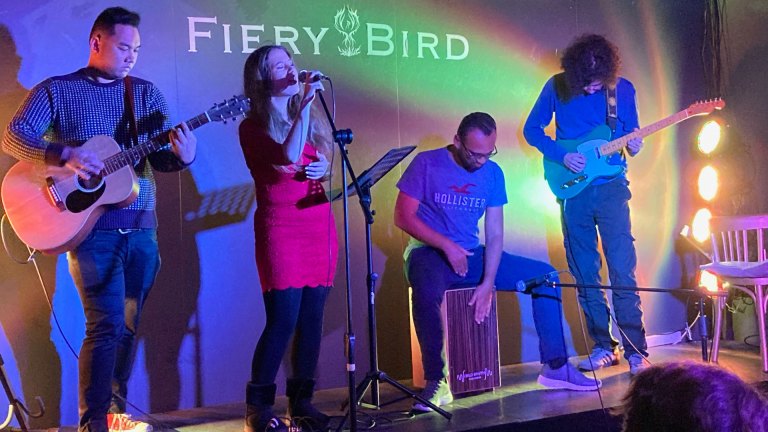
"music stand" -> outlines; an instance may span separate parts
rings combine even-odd
[[[391,149],[369,168],[362,172],[358,177],[361,188],[370,188],[405,158],[409,154],[416,149],[416,146],[408,146],[401,148]],[[341,199],[343,192],[340,188],[329,192],[329,200],[334,201]],[[356,189],[351,182],[347,187],[348,196],[352,196],[356,195]]]
[[[370,369],[361,383],[357,386],[355,404],[360,404],[365,393],[369,388],[371,392],[371,403],[368,407],[376,409],[380,408],[379,382],[383,381],[393,386],[409,397],[413,398],[430,407],[447,419],[451,419],[451,414],[438,407],[390,377],[384,372],[379,370],[378,359],[376,322],[375,299],[375,284],[379,276],[373,270],[371,226],[374,222],[372,217],[366,220],[366,249],[367,273],[366,282],[368,290],[368,320]],[[391,149],[380,159],[358,177],[361,192],[360,199],[361,205],[370,208],[371,202],[370,188],[397,165],[416,148],[414,145],[401,148]],[[335,190],[330,193],[329,199],[333,201],[341,198],[344,194],[344,190]],[[354,195],[357,190],[351,183],[347,188],[347,195]]]

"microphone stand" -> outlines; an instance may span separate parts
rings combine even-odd
[[[376,331],[375,310],[375,286],[378,275],[373,272],[372,255],[371,225],[374,221],[374,213],[371,209],[371,197],[370,188],[373,182],[367,181],[363,185],[355,174],[348,157],[345,145],[351,143],[353,136],[351,129],[337,130],[321,90],[317,91],[333,133],[334,141],[338,144],[342,158],[343,188],[342,192],[345,250],[345,266],[347,309],[347,333],[345,337],[345,347],[347,358],[349,405],[348,413],[338,427],[337,432],[342,430],[348,418],[350,422],[350,431],[357,432],[357,407],[366,391],[371,388],[374,407],[379,408],[379,381],[384,381],[411,397],[427,405],[447,419],[451,419],[451,414],[413,392],[378,369],[378,357],[375,338]],[[369,298],[368,304],[370,341],[371,371],[361,383],[358,397],[358,390],[355,384],[355,360],[354,353],[355,339],[352,323],[352,298],[350,278],[348,202],[347,172],[349,172],[352,184],[359,198],[360,205],[363,211],[366,223],[367,274],[366,281]],[[411,149],[400,157],[404,157]]]
[[[350,281],[350,262],[348,204],[348,193],[345,186],[342,193],[343,207],[345,262],[346,295],[347,305],[347,319],[345,339],[345,352],[347,359],[346,369],[348,374],[348,385],[349,401],[357,400],[356,395],[355,366],[355,338],[352,321],[352,297]],[[351,129],[337,130],[323,95],[323,91],[317,91],[319,97],[332,130],[333,138],[339,148],[342,159],[342,167],[343,185],[346,185],[348,171],[351,178],[351,182],[359,196],[364,196],[347,154],[346,145],[351,143],[353,139],[353,133]],[[350,404],[349,413],[350,431],[357,432],[357,425],[356,404]],[[362,205],[366,220],[372,219],[370,209]],[[340,427],[343,427],[346,420],[346,416]]]
[[[698,306],[700,315],[699,322],[701,349],[702,347],[702,361],[709,362],[707,319],[704,306],[705,299],[712,296],[719,297],[727,297],[728,293],[725,291],[709,292],[690,288],[673,288],[675,289],[620,286],[593,285],[585,284],[570,284],[551,281],[547,279],[542,285],[553,287],[564,288],[593,289],[607,289],[623,291],[635,291],[665,293],[687,293],[699,296]],[[525,293],[530,294],[532,290],[526,290]]]
[[[372,409],[380,409],[384,404],[380,403],[379,383],[384,381],[399,390],[407,397],[413,398],[432,409],[450,421],[452,415],[398,382],[379,369],[377,342],[375,297],[376,296],[375,287],[378,276],[373,269],[373,245],[371,231],[371,227],[374,221],[372,217],[366,220],[366,228],[365,232],[367,273],[366,282],[368,290],[368,326],[370,365],[369,371],[356,389],[357,399],[351,402]],[[370,210],[372,200],[371,193],[371,187],[407,156],[411,151],[415,150],[415,145],[389,150],[383,157],[357,178],[364,195],[359,195],[361,206]],[[366,404],[361,401],[368,390],[371,390],[371,404]],[[349,400],[342,405],[342,409],[346,409]],[[339,193],[333,200],[343,195]],[[376,215],[371,209],[370,215]]]

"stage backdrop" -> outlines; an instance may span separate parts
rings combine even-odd
[[[573,37],[587,31],[605,34],[619,46],[623,55],[623,74],[637,86],[641,123],[649,123],[678,111],[704,94],[699,57],[703,8],[701,2],[565,0],[488,1],[388,0],[380,1],[134,0],[124,5],[141,13],[142,49],[133,75],[154,81],[166,95],[175,121],[186,120],[242,90],[242,68],[247,55],[262,44],[279,43],[291,51],[299,68],[318,69],[334,80],[324,94],[335,99],[337,126],[355,131],[348,155],[359,173],[392,148],[416,145],[420,151],[444,146],[451,141],[461,117],[472,111],[487,111],[498,120],[498,162],[504,170],[510,204],[505,209],[505,250],[566,268],[556,201],[543,182],[540,153],[525,143],[520,128],[545,80],[559,69],[559,55]],[[252,351],[264,325],[264,314],[254,256],[252,217],[255,206],[251,179],[243,162],[237,138],[237,122],[198,129],[198,158],[187,172],[158,175],[162,268],[143,319],[129,398],[137,407],[154,412],[241,401],[249,374]],[[38,256],[44,291],[32,265],[20,265],[4,254],[0,258],[0,349],[15,387],[29,403],[36,394],[44,397],[49,415],[33,423],[38,427],[77,423],[76,357],[84,330],[82,309],[63,257]],[[68,73],[87,64],[88,33],[95,16],[115,2],[99,0],[30,0],[0,4],[0,125],[3,129],[29,88],[47,77]],[[639,258],[638,281],[642,286],[679,287],[682,278],[674,248],[677,232],[691,217],[685,196],[692,188],[682,175],[696,125],[691,122],[648,137],[644,151],[630,162],[633,224]],[[410,378],[407,284],[403,276],[402,253],[408,238],[392,224],[396,182],[411,156],[373,188],[373,267],[380,276],[376,290],[380,368],[397,378]],[[355,197],[349,205],[350,272],[358,379],[369,369],[364,221]],[[344,257],[342,252],[335,287],[328,302],[319,370],[319,387],[342,387],[346,382],[343,343],[346,323]],[[504,364],[539,360],[529,297],[504,293],[499,296],[502,357]],[[685,297],[642,295],[648,334],[671,332],[685,327]],[[586,353],[573,291],[563,293],[571,353]],[[24,260],[26,252],[18,243],[10,244],[15,258]],[[334,205],[340,238],[343,232],[341,204]],[[342,185],[337,155],[332,186]],[[0,176],[14,161],[1,156]],[[277,379],[284,388],[285,366]]]

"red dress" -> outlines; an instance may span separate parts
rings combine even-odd
[[[256,261],[263,292],[293,288],[332,286],[334,280],[338,249],[336,230],[332,210],[321,181],[307,179],[303,172],[291,173],[279,171],[275,166],[283,164],[284,159],[282,145],[272,140],[254,119],[247,118],[240,124],[240,142],[246,162],[255,183],[257,207],[254,216],[254,226],[256,250]],[[298,165],[306,165],[318,159],[316,149],[307,141]]]

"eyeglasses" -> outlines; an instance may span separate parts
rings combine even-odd
[[[591,82],[586,84],[583,88],[585,92],[592,93],[602,90],[603,86],[604,86],[603,82],[599,81],[594,81],[596,82]]]
[[[489,153],[480,153],[474,152],[466,148],[466,147],[462,141],[461,147],[466,157],[474,160],[478,160],[489,159],[496,155],[498,152],[496,147],[494,144],[494,150]]]

